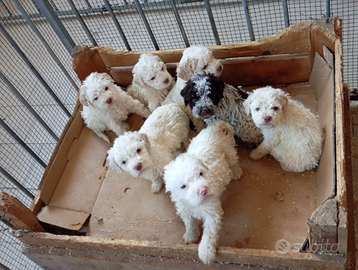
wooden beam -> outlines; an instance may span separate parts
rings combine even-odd
[[[2,215],[4,219],[6,219],[9,223],[13,225],[15,229],[23,229],[30,230],[34,232],[46,232],[40,224],[37,218],[30,209],[29,209],[24,205],[16,198],[2,191],[0,198],[0,215]]]

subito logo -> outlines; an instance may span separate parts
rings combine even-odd
[[[287,240],[283,239],[279,240],[278,240],[275,245],[275,250],[276,248],[277,253],[282,254],[287,254],[290,250],[290,244]]]

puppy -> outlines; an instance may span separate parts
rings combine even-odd
[[[242,170],[239,164],[237,153],[235,146],[234,133],[233,127],[228,123],[219,119],[204,129],[192,140],[186,153],[179,155],[176,159],[165,166],[164,179],[166,186],[166,191],[171,193],[171,198],[175,205],[178,213],[184,222],[186,227],[186,231],[183,237],[186,244],[197,242],[200,235],[199,228],[195,222],[194,218],[203,220],[203,225],[204,229],[202,238],[198,248],[198,253],[199,257],[204,263],[209,264],[215,259],[216,253],[216,245],[218,238],[218,232],[221,226],[221,220],[223,213],[220,198],[226,186],[232,178],[239,179],[242,174]]]
[[[162,189],[163,183],[162,174],[163,176],[164,166],[175,158],[174,152],[181,147],[181,143],[188,147],[189,141],[188,137],[189,127],[189,120],[187,116],[181,109],[179,105],[173,104],[158,107],[148,118],[138,132],[128,132],[120,136],[116,139],[112,148],[108,150],[108,156],[109,166],[116,169],[119,174],[124,170],[134,177],[142,177],[152,181],[152,193],[158,193]]]
[[[93,72],[84,80],[79,92],[79,100],[83,107],[81,114],[87,127],[94,131],[98,136],[110,143],[109,138],[102,132],[110,130],[114,131],[117,135],[121,135],[130,127],[124,122],[129,114],[134,113],[146,118],[150,115],[150,111],[142,104],[138,101],[134,99],[125,92],[118,86],[114,84],[114,81],[109,74]]]
[[[192,121],[198,132],[205,127],[205,125],[200,118],[196,118],[192,115],[191,110],[185,107],[183,98],[180,94],[186,83],[192,76],[194,74],[202,71],[206,71],[216,75],[216,76],[220,76],[223,70],[223,66],[219,60],[215,58],[210,50],[204,46],[191,46],[183,51],[183,55],[180,61],[176,70],[177,76],[177,80],[174,86],[165,99],[162,103],[163,105],[172,103],[176,103],[182,105],[184,109],[187,113],[189,117]]]
[[[150,53],[146,53],[141,55],[137,63],[134,67],[132,71],[133,75],[133,80],[132,84],[127,89],[127,93],[148,107],[151,112],[161,105],[161,103],[165,98],[167,96],[168,92],[173,86],[175,82],[167,70],[166,66],[162,60],[157,56]]]
[[[225,120],[233,126],[235,131],[235,135],[239,137],[244,142],[250,144],[259,144],[263,138],[260,129],[256,127],[251,117],[246,114],[243,105],[244,100],[248,97],[247,93],[243,91],[225,83],[212,74],[204,72],[199,72],[201,73],[194,74],[184,87],[181,92],[185,105],[190,107],[194,117],[203,119],[206,124],[209,124],[219,119]]]
[[[312,169],[318,165],[322,150],[323,142],[323,132],[317,115],[315,115],[307,108],[299,102],[292,99],[287,93],[280,89],[276,89],[269,86],[253,90],[244,104],[247,115],[252,115],[253,120],[258,128],[260,128],[264,137],[263,142],[254,150],[250,153],[250,157],[255,160],[260,159],[270,153],[280,164],[283,169],[290,172],[301,172]]]

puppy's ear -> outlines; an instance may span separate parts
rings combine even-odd
[[[80,88],[79,95],[79,100],[82,105],[87,106],[88,106],[87,93],[87,87],[82,85]]]
[[[251,113],[250,109],[250,107],[252,100],[251,95],[249,95],[247,99],[243,102],[243,106],[245,110],[245,112],[249,117]]]
[[[107,157],[107,161],[109,165],[109,167],[110,167],[115,170],[119,173],[122,173],[123,171],[124,170],[120,168],[120,167],[115,160],[114,155],[115,157],[115,151],[113,147],[112,147],[107,151],[108,155]]]
[[[283,110],[287,105],[288,103],[288,99],[286,95],[280,95],[278,98],[279,103],[281,104]]]
[[[141,77],[142,76],[138,73],[140,72],[134,72],[133,70],[133,83],[135,83],[142,87],[145,87],[145,83]]]
[[[138,133],[139,136],[141,140],[143,140],[145,143],[145,147],[146,147],[149,152],[150,150],[150,145],[151,147],[149,139],[147,135],[148,134],[142,133]]]
[[[188,95],[192,89],[193,88],[192,85],[191,81],[189,80],[186,84],[184,88],[182,89],[180,93],[181,95],[184,99],[185,106],[189,105],[188,104]]]
[[[187,61],[181,64],[180,62],[179,65],[177,69],[177,77],[178,77],[186,81],[187,81],[191,78],[195,71],[198,64],[198,59],[188,59]]]
[[[207,75],[209,76],[208,83],[209,81],[212,91],[212,95],[213,103],[217,105],[221,100],[223,98],[224,94],[225,83],[223,81],[212,74]]]

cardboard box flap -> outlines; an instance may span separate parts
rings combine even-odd
[[[331,197],[334,193],[335,183],[335,154],[334,145],[335,140],[334,136],[335,132],[334,117],[334,95],[333,72],[329,64],[320,54],[316,53],[313,67],[310,79],[310,82],[318,100],[317,107],[321,125],[325,133],[325,137],[323,149],[320,161],[320,164],[325,164],[325,166],[319,166],[317,173],[316,207],[317,206],[321,205],[326,199]],[[333,62],[333,59],[329,60]]]
[[[67,229],[72,230],[80,230],[83,225],[89,216],[89,213],[80,212],[51,206],[45,206],[42,210],[38,215],[38,219],[43,222]]]

